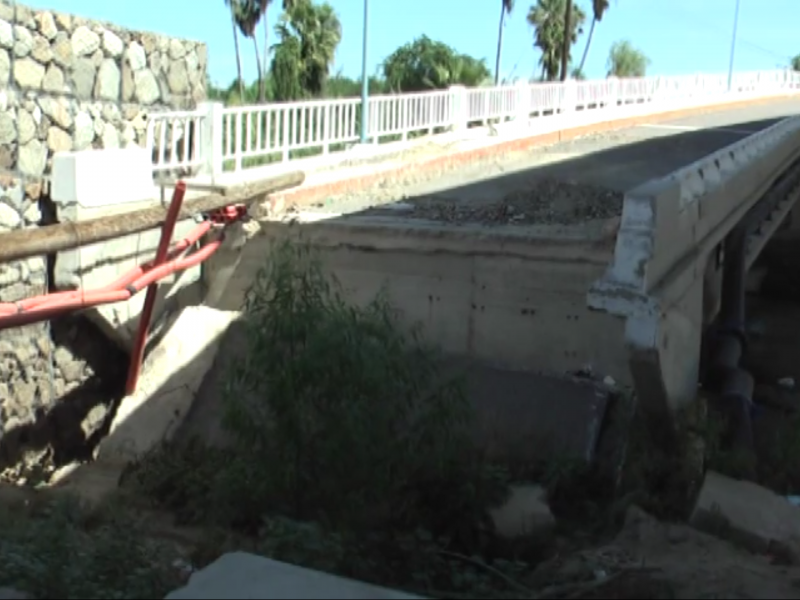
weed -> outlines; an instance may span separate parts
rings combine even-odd
[[[226,377],[221,391],[224,410],[223,424],[232,442],[224,448],[210,448],[198,441],[162,447],[141,459],[134,469],[134,479],[148,496],[178,513],[187,522],[235,528],[258,537],[259,552],[278,559],[378,583],[412,589],[464,589],[484,580],[498,590],[498,582],[481,567],[442,555],[481,547],[493,534],[487,509],[504,501],[508,493],[506,471],[486,461],[472,443],[472,412],[464,393],[462,379],[443,377],[438,353],[423,341],[419,328],[402,324],[384,292],[362,307],[351,306],[337,281],[324,271],[317,254],[305,243],[277,243],[247,293],[243,314],[248,334],[246,346]]]
[[[120,514],[111,512],[89,513],[74,499],[65,497],[46,504],[29,518],[21,519],[18,513],[3,512],[0,517],[3,534],[0,544],[0,585],[20,589],[40,598],[123,599],[160,598],[180,584],[180,577],[172,568],[165,548],[130,534],[135,528],[132,522]]]

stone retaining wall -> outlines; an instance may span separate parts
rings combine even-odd
[[[128,30],[119,26],[0,0],[0,236],[4,231],[52,223],[58,218],[47,196],[47,179],[54,152],[95,148],[112,148],[144,143],[148,112],[190,109],[205,98],[207,53],[205,44]],[[48,324],[0,331],[0,441],[0,472],[9,455],[10,431],[28,427],[46,415],[59,397],[75,392],[98,367],[86,365],[82,358],[53,340]],[[48,291],[52,257],[36,257],[10,264],[0,264],[0,303],[16,301]],[[114,194],[114,173],[102,173],[97,176],[107,178],[109,194]]]

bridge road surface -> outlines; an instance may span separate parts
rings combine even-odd
[[[639,125],[624,129],[595,134],[551,145],[495,156],[442,175],[420,173],[418,181],[403,180],[394,185],[391,181],[366,190],[333,196],[308,212],[351,213],[400,200],[434,196],[442,196],[460,203],[484,203],[496,201],[521,188],[530,187],[531,179],[552,179],[598,187],[623,193],[651,179],[659,178],[777,122],[783,118],[800,114],[800,103],[796,100],[781,101],[682,118],[666,122]]]

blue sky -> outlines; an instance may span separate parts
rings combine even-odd
[[[611,8],[596,30],[585,70],[588,77],[603,77],[609,47],[615,40],[628,39],[652,60],[648,73],[664,75],[727,71],[731,42],[735,0],[611,0]],[[369,70],[372,74],[383,59],[398,46],[422,34],[450,44],[462,52],[485,58],[493,70],[496,48],[500,0],[437,0],[405,0],[401,2],[370,0]],[[235,77],[235,62],[230,22],[223,0],[139,0],[135,2],[100,2],[96,0],[50,0],[35,4],[42,7],[115,22],[129,28],[154,31],[174,36],[200,40],[208,43],[210,76],[216,83],[227,84]],[[800,52],[797,24],[800,17],[800,0],[741,0],[735,70],[770,69],[787,64],[788,58]],[[536,72],[539,55],[532,47],[532,34],[525,18],[530,3],[516,1],[517,5],[506,25],[502,69],[503,75],[527,77]],[[335,69],[352,76],[360,75],[363,14],[363,0],[329,0],[337,11],[343,26],[343,39],[337,55]],[[256,77],[252,43],[246,40],[242,44],[244,66],[248,79]],[[268,18],[272,24],[278,18],[280,0],[276,0]],[[589,13],[590,0],[575,0]],[[579,57],[585,42],[585,35],[577,44],[576,53]]]

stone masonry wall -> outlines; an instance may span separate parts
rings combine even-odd
[[[47,179],[54,152],[98,148],[112,148],[144,143],[148,112],[190,109],[205,98],[207,53],[205,44],[123,29],[119,26],[0,0],[0,236],[7,230],[46,225],[58,219],[47,196]],[[84,357],[76,355],[75,345],[53,340],[51,325],[44,323],[0,331],[0,471],[10,460],[9,439],[28,439],[28,434],[10,435],[46,418],[57,399],[79,391],[102,367],[87,364]],[[47,292],[52,258],[42,256],[0,266],[0,303],[7,303]],[[97,409],[88,410],[95,425],[82,427],[87,437],[101,424]],[[109,195],[114,193],[114,173],[98,173],[108,181]],[[74,338],[83,336],[80,327]]]

